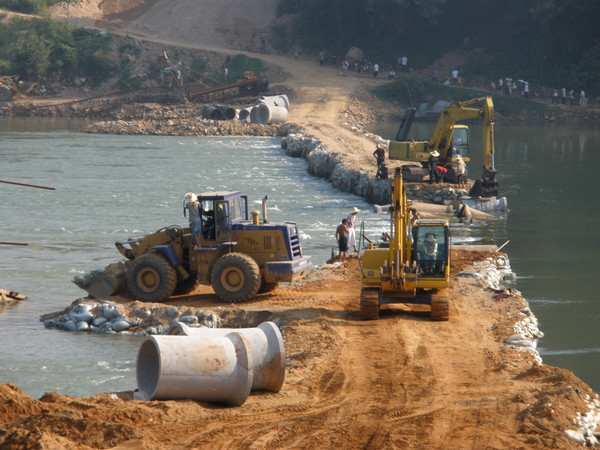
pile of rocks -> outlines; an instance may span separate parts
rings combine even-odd
[[[202,309],[195,311],[188,309],[182,311],[176,307],[158,306],[146,307],[133,304],[122,305],[106,300],[78,299],[62,312],[45,314],[40,319],[44,324],[46,328],[54,328],[60,330],[70,331],[93,332],[105,334],[126,334],[142,336],[166,334],[171,325],[175,322],[181,322],[191,326],[203,326],[211,328],[219,328],[221,320],[219,316],[212,311]]]
[[[565,430],[564,433],[569,439],[582,444],[588,447],[595,447],[599,445],[600,433],[597,431],[600,426],[600,402],[597,393],[594,398],[588,395],[586,397],[586,402],[590,410],[586,413],[578,412],[576,419],[572,420],[577,427],[577,430]]]
[[[448,185],[444,185],[417,183],[405,183],[408,198],[421,201],[428,203],[443,204],[447,204],[457,200],[467,199],[470,198],[466,189],[457,189]]]
[[[348,192],[360,196],[373,203],[384,204],[389,202],[390,184],[391,180],[379,180],[374,177],[374,170],[370,172],[344,161],[340,153],[332,152],[325,148],[320,140],[306,136],[299,130],[290,130],[287,137],[283,138],[281,144],[288,156],[304,158],[308,163],[308,173],[329,180],[333,186],[344,192]]]

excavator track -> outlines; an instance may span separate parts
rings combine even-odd
[[[446,290],[443,290],[431,296],[431,321],[449,321],[449,299]]]
[[[360,309],[361,319],[366,320],[379,320],[379,289],[370,287],[363,287],[361,291],[360,304]]]

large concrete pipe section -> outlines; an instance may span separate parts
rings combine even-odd
[[[263,322],[258,327],[252,328],[231,329],[223,328],[197,328],[188,326],[181,321],[169,327],[168,335],[182,335],[199,337],[206,336],[226,336],[233,332],[237,333],[246,338],[251,350],[253,375],[252,390],[261,390],[273,392],[278,392],[282,387],[285,375],[286,356],[284,342],[279,329],[274,322]]]
[[[231,120],[235,119],[236,113],[235,108],[223,105],[215,105],[215,108],[221,112],[220,118],[221,117],[223,118],[219,120]],[[216,117],[213,118],[217,119]]]
[[[283,123],[287,121],[288,115],[288,111],[285,107],[281,106],[274,106],[263,103],[256,106],[256,117],[257,123],[262,124]]]
[[[239,111],[238,118],[241,121],[249,121],[252,108],[253,107],[248,107],[244,108]]]
[[[287,95],[277,95],[275,96],[262,96],[259,101],[259,103],[262,103],[273,106],[282,106],[286,108],[289,112],[289,100]]]
[[[223,403],[234,406],[243,405],[251,390],[253,377],[252,358],[250,346],[246,338],[236,332],[223,336],[149,336],[142,343],[138,353],[136,370],[138,389],[134,394],[135,400],[152,400],[189,399],[210,402]]]

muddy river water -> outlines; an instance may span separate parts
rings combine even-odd
[[[12,382],[36,398],[49,391],[78,396],[135,389],[135,360],[141,337],[63,332],[45,329],[38,316],[59,310],[85,294],[70,281],[75,276],[120,259],[113,242],[175,224],[186,225],[182,210],[183,195],[188,191],[241,190],[249,196],[251,209],[259,209],[261,199],[267,194],[269,221],[293,220],[299,224],[305,252],[320,266],[331,254],[336,226],[354,206],[360,207],[367,234],[376,237],[388,228],[387,217],[374,214],[370,205],[358,197],[335,190],[328,182],[307,175],[305,161],[284,156],[279,139],[85,135],[77,132],[83,123],[45,119],[2,118],[0,125],[0,159],[3,169],[0,179],[55,187],[55,192],[0,183],[0,241],[29,244],[25,246],[0,246],[0,287],[25,293],[30,299],[0,311],[0,338],[4,344],[0,365],[0,383]],[[453,242],[510,243],[505,247],[518,278],[517,287],[529,301],[546,335],[539,345],[543,362],[570,369],[600,392],[600,335],[594,330],[600,316],[600,306],[594,283],[599,247],[595,222],[600,218],[592,176],[600,167],[600,131],[561,127],[504,126],[496,131],[497,150],[496,164],[500,173],[501,191],[509,200],[508,216],[469,226],[452,223]],[[470,169],[473,177],[482,163],[475,157]],[[477,149],[477,129],[473,129],[473,146]]]

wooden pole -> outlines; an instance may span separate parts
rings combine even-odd
[[[0,245],[13,245],[22,246],[26,246],[29,244],[27,243],[9,242],[0,242]]]
[[[8,181],[4,180],[0,180],[0,183],[4,183],[9,184],[24,186],[50,190],[56,190],[55,188],[38,185],[24,183]]]

